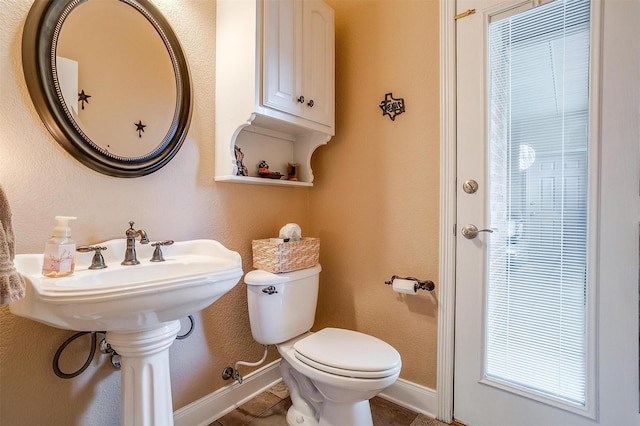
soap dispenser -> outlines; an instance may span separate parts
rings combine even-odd
[[[44,252],[44,258],[42,272],[43,275],[54,278],[67,276],[73,274],[75,267],[75,259],[76,245],[74,241],[70,238],[71,232],[68,222],[76,219],[76,217],[62,216],[56,216],[57,226],[53,229],[51,238],[46,242]]]

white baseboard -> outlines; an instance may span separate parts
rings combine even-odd
[[[174,412],[174,426],[207,426],[216,420],[282,380],[279,367],[280,360],[278,359],[244,377],[242,385],[235,382],[216,391]]]
[[[235,382],[208,395],[174,412],[174,426],[206,426],[282,380],[280,373],[279,359],[246,376],[241,385]],[[434,417],[437,412],[437,394],[435,390],[402,379],[398,379],[395,384],[385,390],[379,396],[406,408]]]
[[[424,414],[434,418],[438,417],[437,416],[438,407],[437,392],[434,390],[403,379],[398,379],[393,385],[386,389],[379,396],[392,402],[416,412]]]

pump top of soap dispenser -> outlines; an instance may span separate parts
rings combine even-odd
[[[71,230],[69,226],[69,221],[77,219],[77,217],[65,216],[55,216],[55,220],[57,221],[57,225],[53,228],[52,236],[60,238],[70,237],[71,233]]]

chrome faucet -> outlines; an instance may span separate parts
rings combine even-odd
[[[137,260],[135,246],[137,236],[140,237],[140,243],[145,244],[149,243],[145,230],[137,230],[133,229],[134,222],[130,220],[130,228],[126,230],[126,242],[125,257],[121,265],[135,265],[141,263]]]

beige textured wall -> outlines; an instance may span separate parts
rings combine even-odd
[[[78,216],[72,232],[79,245],[123,236],[128,220],[133,220],[154,239],[214,238],[242,255],[246,272],[251,268],[250,239],[272,236],[286,222],[299,222],[307,235],[321,236],[322,285],[316,327],[333,325],[356,329],[385,339],[399,350],[404,360],[403,378],[435,389],[436,372],[436,295],[405,297],[394,294],[382,283],[394,273],[435,279],[437,275],[438,169],[437,0],[328,0],[336,10],[337,136],[313,156],[316,185],[313,189],[221,184],[213,182],[214,146],[215,1],[209,0],[153,0],[170,22],[181,41],[190,64],[195,106],[189,134],[179,154],[165,167],[152,175],[134,179],[116,179],[88,170],[65,152],[48,134],[29,99],[21,67],[21,30],[32,0],[4,0],[0,12],[0,182],[11,201],[18,252],[40,252],[58,214]],[[42,424],[63,425],[119,425],[119,375],[106,356],[98,356],[86,372],[73,380],[57,379],[50,367],[55,350],[71,333],[13,316],[6,306],[0,308],[0,425]],[[223,368],[240,359],[257,360],[262,348],[251,339],[243,283],[196,317],[196,330],[190,338],[175,343],[171,350],[171,376],[175,410],[226,385],[220,377]],[[407,112],[391,122],[377,106],[387,92],[406,99]],[[63,367],[70,371],[83,363],[88,342],[72,345]]]
[[[316,327],[339,326],[351,328],[380,337],[397,348],[403,359],[401,378],[436,389],[437,296],[428,294],[410,296],[395,294],[383,282],[394,274],[438,281],[439,106],[438,65],[438,2],[434,0],[328,0],[336,15],[336,135],[329,144],[316,151],[312,163],[317,182],[310,194],[310,222],[313,232],[322,239],[321,260],[323,267]],[[377,106],[388,92],[405,100],[406,112],[392,121]]]
[[[207,0],[153,0],[167,18],[181,41],[190,65],[194,96],[193,115],[188,137],[176,157],[158,172],[141,178],[122,179],[105,176],[88,169],[75,160],[52,139],[39,118],[28,96],[21,64],[21,32],[32,0],[2,1],[0,12],[0,181],[11,202],[18,252],[40,252],[54,225],[53,217],[58,214],[78,216],[71,230],[79,245],[122,237],[130,219],[148,232],[150,239],[173,239],[214,238],[242,255],[245,272],[251,269],[251,239],[273,236],[284,223],[296,222],[308,230],[308,189],[214,183],[214,134],[215,2]],[[119,425],[120,372],[112,367],[107,356],[97,356],[89,369],[75,379],[63,381],[54,375],[51,365],[55,350],[71,333],[14,316],[4,305],[0,310],[0,425]],[[175,342],[170,352],[174,408],[180,408],[228,384],[221,379],[222,370],[239,359],[259,360],[263,347],[252,340],[249,327],[244,284],[240,284],[209,308],[196,315],[196,332],[187,339]],[[83,364],[89,342],[85,340],[65,353],[65,370],[70,371]],[[276,351],[272,351],[271,359],[276,359]]]

